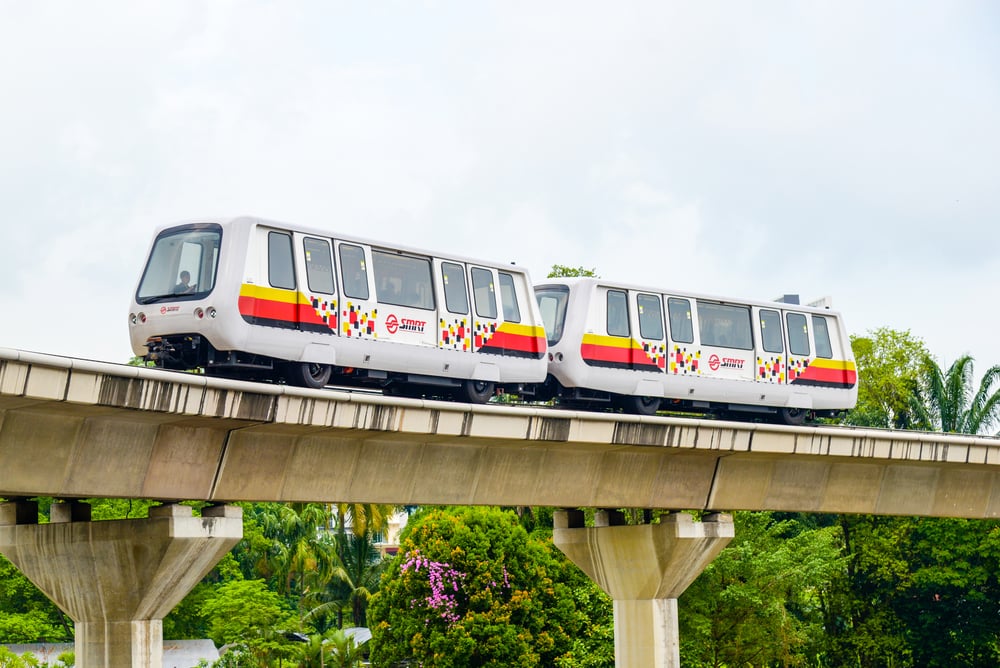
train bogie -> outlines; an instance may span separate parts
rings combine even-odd
[[[651,414],[662,408],[703,413],[753,415],[777,418],[797,425],[810,416],[832,416],[854,406],[857,394],[855,365],[841,315],[829,310],[781,303],[741,301],[605,282],[595,279],[561,279],[535,287],[548,334],[550,389],[563,403],[607,405],[640,414]]]

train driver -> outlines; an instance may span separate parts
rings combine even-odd
[[[193,292],[194,286],[190,284],[190,273],[186,270],[180,271],[179,278],[180,282],[174,287],[173,292],[175,294],[185,294]]]

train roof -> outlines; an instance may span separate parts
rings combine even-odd
[[[373,247],[388,249],[426,256],[480,265],[526,275],[530,282],[530,272],[526,267],[509,262],[472,257],[449,252],[442,252],[425,248],[414,247],[383,240],[330,230],[278,221],[247,215],[233,217],[211,217],[182,220],[158,226],[155,231],[155,236],[159,236],[163,231],[187,225],[208,224],[217,224],[223,227],[249,227],[253,225],[261,225],[294,231],[305,234],[368,245]]]
[[[683,290],[677,290],[592,277],[564,277],[560,278],[550,278],[535,282],[535,288],[553,285],[581,285],[600,286],[697,299],[708,301],[730,303],[827,315],[840,316],[839,312],[830,308],[796,304],[771,300],[757,300],[738,297],[714,295]]]

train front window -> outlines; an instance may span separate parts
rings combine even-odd
[[[147,304],[161,301],[199,299],[204,297],[214,288],[222,233],[221,227],[214,224],[203,224],[186,226],[165,231],[158,236],[154,243],[137,291],[136,299],[139,304]]]
[[[563,333],[567,305],[569,294],[568,288],[561,286],[540,286],[535,289],[536,300],[540,309],[544,327],[547,335],[547,341],[550,346],[557,345]]]

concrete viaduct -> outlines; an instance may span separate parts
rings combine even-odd
[[[463,504],[704,510],[701,522],[675,512],[656,525],[620,526],[615,511],[598,511],[594,527],[584,527],[578,510],[557,512],[554,542],[614,599],[617,667],[679,666],[676,599],[733,536],[732,509],[992,518],[1000,515],[1000,441],[991,438],[827,427],[793,427],[673,418],[581,413],[540,408],[465,405],[242,382],[0,349],[0,498],[0,550],[76,621],[77,666],[162,666],[162,618],[242,536],[241,513],[232,501],[340,501],[404,504]],[[89,507],[77,500],[96,497],[151,498],[166,502],[143,520],[89,522]],[[34,496],[56,497],[49,524],[39,525]],[[174,502],[199,499],[212,503],[198,518]]]

